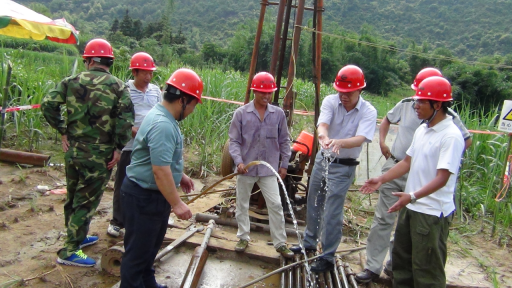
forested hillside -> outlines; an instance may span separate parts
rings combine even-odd
[[[394,41],[405,48],[410,44],[408,40],[413,40],[417,43],[429,42],[433,48],[443,46],[451,50],[455,55],[471,58],[498,53],[507,54],[512,46],[512,18],[509,13],[512,9],[512,0],[343,0],[325,0],[324,26],[326,31],[331,31],[337,27],[341,27],[358,32],[365,23],[375,27],[376,31],[386,39]],[[170,2],[174,4],[169,21],[176,31],[180,24],[191,48],[199,50],[202,43],[213,42],[224,46],[225,41],[233,36],[237,26],[250,20],[257,20],[260,8],[260,0],[134,0],[130,1],[116,0],[38,0],[19,0],[22,4],[34,7],[39,5],[39,10],[44,10],[43,5],[47,7],[53,18],[64,17],[81,31],[95,36],[106,35],[116,17],[121,20],[127,9],[131,18],[141,20],[143,24],[159,20]],[[270,15],[275,15],[276,6],[272,6],[267,9]],[[306,11],[306,22],[311,13]],[[308,0],[307,5],[312,6],[312,0]]]

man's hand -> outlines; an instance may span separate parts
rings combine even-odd
[[[387,159],[391,156],[391,153],[389,148],[385,143],[381,142],[380,145],[381,152],[383,156]]]
[[[389,208],[388,213],[390,213],[398,211],[404,207],[408,204],[409,204],[411,200],[411,196],[407,193],[399,192],[393,192],[392,194],[395,196],[399,197],[398,201],[391,207]]]
[[[176,216],[181,220],[187,220],[191,218],[192,217],[192,213],[188,206],[182,201],[180,200],[177,204],[173,205],[172,206],[173,211]]]
[[[66,152],[69,150],[69,145],[70,147],[67,137],[67,135],[61,135],[61,139],[63,151]]]
[[[282,180],[283,179],[286,177],[287,173],[287,169],[285,168],[279,168],[278,172]]]
[[[111,161],[107,164],[107,168],[110,170],[117,164],[120,159],[121,154],[119,153],[117,149],[115,151],[114,149],[113,157]]]
[[[370,178],[372,179],[368,179],[365,183],[365,184],[358,190],[362,192],[362,194],[370,194],[377,190],[382,184],[382,183],[379,178]]]
[[[333,153],[338,154],[338,153],[344,146],[343,139],[339,139],[333,140],[331,139],[329,144],[328,147]]]
[[[183,191],[187,194],[188,194],[195,189],[194,184],[194,183],[191,178],[184,174],[183,174],[182,178],[180,182],[180,185]]]
[[[328,149],[328,147],[332,140],[327,136],[322,134],[319,134],[318,136],[319,142],[322,148],[324,149]]]
[[[239,164],[238,164],[237,168],[237,172],[241,174],[244,174],[248,172],[248,171],[245,166],[245,164],[241,163]]]
[[[132,138],[136,138],[135,137],[139,129],[139,127],[132,126]]]

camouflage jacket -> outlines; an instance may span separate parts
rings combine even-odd
[[[103,69],[95,67],[89,70],[64,79],[43,99],[41,107],[44,116],[50,125],[63,135],[67,135],[70,142],[79,142],[85,144],[101,144],[122,149],[131,138],[131,128],[134,122],[134,110],[127,86],[120,80]],[[61,105],[66,105],[67,120],[61,116]]]

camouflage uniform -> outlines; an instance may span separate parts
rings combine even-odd
[[[95,67],[85,72],[66,78],[61,82],[44,98],[41,107],[44,116],[50,125],[62,135],[67,135],[70,146],[65,155],[67,190],[67,198],[64,206],[65,222],[67,230],[67,238],[64,248],[58,251],[59,258],[65,259],[78,250],[80,245],[87,235],[91,219],[99,204],[106,184],[111,174],[111,170],[107,169],[107,163],[112,160],[114,149],[122,150],[124,146],[131,138],[131,130],[134,120],[134,110],[127,87],[123,82],[112,75],[104,69]],[[65,105],[67,112],[67,120],[61,117],[61,105]]]

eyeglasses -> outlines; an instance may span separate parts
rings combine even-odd
[[[424,105],[430,103],[429,100],[421,99],[415,99],[413,103],[415,104],[413,105]]]

